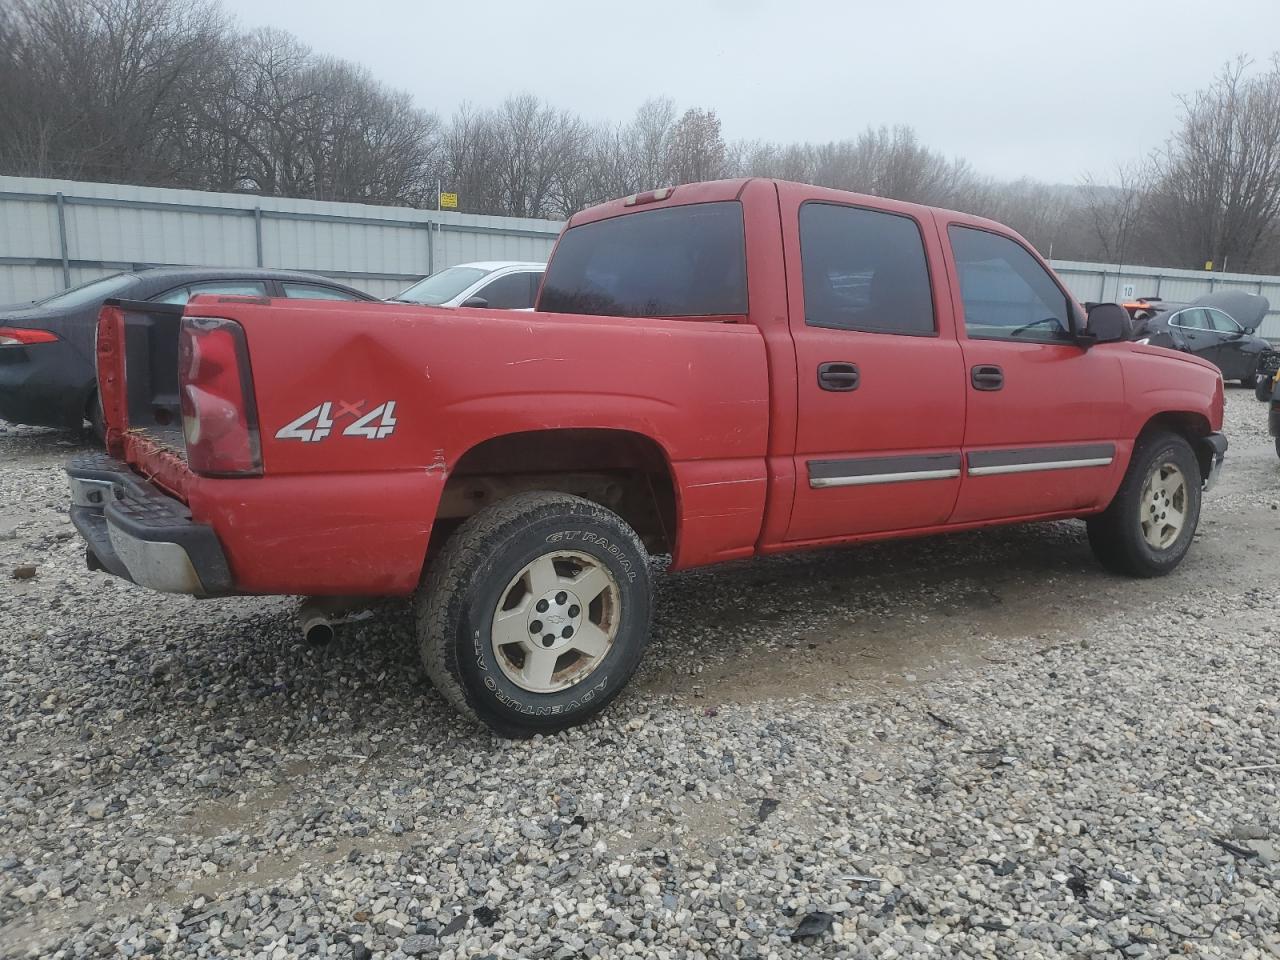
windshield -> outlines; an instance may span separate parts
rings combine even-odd
[[[38,305],[49,307],[80,307],[103,301],[121,292],[137,281],[137,277],[126,272],[94,280],[38,301]]]
[[[742,206],[735,201],[696,204],[632,213],[571,228],[562,237],[549,264],[538,305],[540,311],[625,317],[679,317],[744,315],[747,311],[747,296]]]
[[[439,305],[451,300],[490,271],[474,267],[452,267],[425,278],[396,296],[393,300],[430,305]]]

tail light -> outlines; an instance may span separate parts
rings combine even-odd
[[[262,474],[261,446],[256,406],[243,327],[234,321],[214,318],[183,317],[179,345],[180,398],[189,469],[205,476],[254,476]]]
[[[32,344],[54,342],[59,339],[56,334],[45,330],[14,327],[0,325],[0,347],[11,346],[20,346]]]

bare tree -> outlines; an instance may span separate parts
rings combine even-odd
[[[1086,176],[1080,190],[1088,215],[1092,236],[1097,246],[1097,253],[1094,258],[1118,264],[1131,260],[1139,250],[1141,239],[1137,234],[1147,213],[1147,204],[1150,188],[1150,168],[1143,164],[1120,164],[1111,183],[1102,183],[1092,174]]]
[[[204,64],[220,55],[228,27],[218,8],[195,0],[16,0],[5,20],[3,89],[0,93],[0,158],[7,168],[42,175],[181,182],[184,162],[172,148],[205,73]]]
[[[684,183],[717,179],[725,176],[727,149],[721,134],[721,123],[714,110],[688,109],[670,130],[667,169],[670,179],[677,183]]]
[[[1224,68],[1209,88],[1182,99],[1182,124],[1167,146],[1155,156],[1148,237],[1168,259],[1193,268],[1206,261],[1243,270],[1262,266],[1261,255],[1274,246],[1280,211],[1280,58],[1274,59],[1264,73],[1250,74],[1250,61],[1241,57]]]

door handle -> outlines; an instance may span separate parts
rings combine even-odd
[[[824,362],[819,365],[817,371],[818,384],[821,389],[829,391],[842,392],[856,390],[860,381],[860,374],[856,364],[849,362]]]
[[[1002,368],[997,365],[978,365],[971,368],[971,382],[974,388],[981,391],[997,391],[1003,388],[1004,378]]]

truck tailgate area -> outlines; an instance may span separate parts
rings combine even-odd
[[[97,356],[108,452],[116,459],[184,501],[187,477],[185,441],[182,428],[179,395],[179,330],[184,309],[183,305],[109,299],[105,305],[98,325]]]

